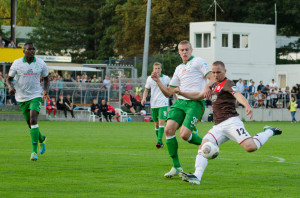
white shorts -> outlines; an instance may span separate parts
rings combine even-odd
[[[207,139],[216,144],[216,145],[220,145],[230,139],[240,144],[247,139],[251,137],[247,131],[246,130],[243,123],[239,118],[240,117],[232,117],[222,122],[217,125],[213,126],[213,128],[209,130],[209,132],[205,135],[203,139]]]

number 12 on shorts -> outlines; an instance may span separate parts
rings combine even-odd
[[[239,128],[241,129],[236,129],[236,130],[240,137],[242,134],[246,136],[247,136],[247,133],[246,133],[244,128]]]

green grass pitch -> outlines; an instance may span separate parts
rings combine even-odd
[[[162,149],[155,149],[156,139],[153,123],[104,123],[39,121],[39,125],[42,133],[48,136],[47,149],[45,155],[39,155],[38,161],[34,162],[30,161],[31,145],[29,131],[25,122],[13,121],[0,121],[0,197],[122,197],[242,197],[300,197],[300,124],[291,124],[287,122],[245,122],[246,130],[252,135],[263,130],[263,126],[268,125],[280,127],[283,131],[283,135],[273,137],[259,150],[253,153],[247,153],[236,142],[230,141],[220,146],[220,155],[215,159],[210,161],[201,181],[201,185],[191,185],[176,177],[169,179],[163,177],[164,173],[168,172],[172,166],[166,146]],[[189,144],[181,140],[177,131],[177,135],[179,146],[179,156],[183,169],[187,172],[193,172],[197,146]],[[201,137],[212,127],[213,123],[199,123],[197,127]]]

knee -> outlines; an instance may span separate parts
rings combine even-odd
[[[164,133],[165,131],[165,135],[168,137],[169,136],[173,136],[175,134],[175,130],[171,129],[173,128],[167,127],[166,126]]]
[[[253,152],[257,150],[257,146],[254,144],[249,144],[245,145],[244,149],[248,152]]]
[[[186,131],[180,131],[180,135],[183,140],[187,141],[189,138],[191,134],[190,132]]]
[[[31,117],[30,122],[31,127],[32,125],[36,125],[37,123],[37,119],[36,118],[32,118]]]

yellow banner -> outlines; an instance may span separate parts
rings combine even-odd
[[[11,48],[0,48],[0,62],[9,62],[11,63],[15,60],[24,56],[23,51],[23,49],[21,48],[15,48],[17,49]]]

